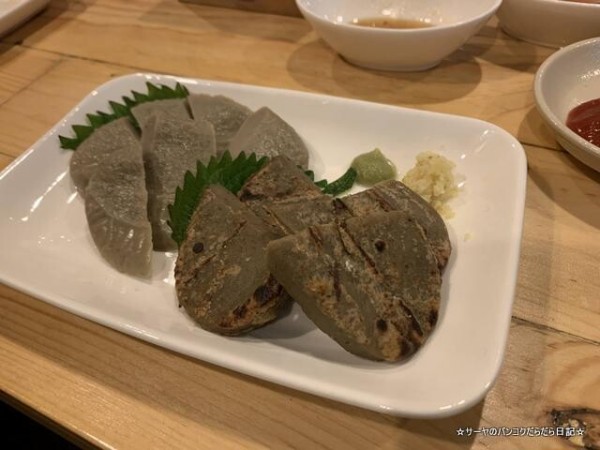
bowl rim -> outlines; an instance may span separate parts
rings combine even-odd
[[[598,46],[600,49],[600,37],[595,37],[568,45],[555,52],[541,64],[536,73],[534,80],[534,97],[538,111],[553,130],[565,140],[596,157],[600,157],[600,147],[597,146],[586,140],[570,129],[566,124],[561,121],[547,103],[542,88],[542,83],[549,68],[553,66],[566,54],[576,51],[582,47],[593,46]]]
[[[464,20],[458,22],[447,24],[437,24],[431,27],[398,29],[396,28],[361,27],[345,22],[338,22],[326,19],[307,8],[304,4],[307,0],[295,0],[297,7],[305,17],[309,16],[314,20],[326,24],[334,25],[346,30],[361,30],[365,32],[384,34],[400,34],[419,33],[453,29],[482,20],[493,15],[501,6],[503,0],[492,0],[494,4],[482,13]]]

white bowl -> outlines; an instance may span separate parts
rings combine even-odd
[[[595,38],[576,43],[559,50],[551,56],[542,64],[537,72],[534,83],[534,95],[539,112],[553,131],[558,142],[561,146],[582,162],[600,172],[600,148],[585,140],[566,126],[566,120],[569,112],[575,107],[587,101],[600,98],[600,38]]]
[[[372,69],[402,71],[412,71],[425,70],[439,64],[441,60],[456,50],[478,31],[490,18],[500,5],[501,0],[296,0],[299,9],[315,30],[329,45],[351,63]],[[400,29],[372,28],[351,24],[355,19],[385,17],[420,21],[432,25],[426,28]]]
[[[573,1],[557,0],[504,0],[498,12],[501,27],[509,34],[525,41],[550,47],[558,48],[579,41],[600,36],[600,4],[585,3]]]

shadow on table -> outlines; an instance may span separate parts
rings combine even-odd
[[[386,103],[395,103],[401,105],[414,105],[445,102],[465,96],[477,87],[481,79],[481,69],[474,59],[460,50],[446,59],[438,66],[427,71],[417,72],[391,72],[366,69],[348,63],[319,38],[302,45],[291,54],[287,63],[288,72],[299,83],[309,89],[327,94],[349,96],[364,100]],[[331,79],[335,82],[332,90]]]
[[[56,0],[51,2],[36,15],[4,37],[3,42],[16,45],[32,46],[36,41],[41,40],[48,35],[54,33],[65,24],[67,20],[71,20],[88,8],[90,3],[94,3],[94,1],[82,2],[76,2],[60,1]]]
[[[528,173],[531,181],[535,183],[544,193],[550,199],[557,205],[574,216],[595,228],[600,229],[600,198],[597,193],[597,187],[600,183],[600,174],[582,163],[560,147],[558,150],[549,149],[544,150],[556,152],[554,160],[558,160],[562,164],[555,167],[549,166],[539,166],[530,156],[528,166]],[[536,109],[532,108],[527,114],[522,123],[521,128],[525,126],[531,127],[536,126],[544,128],[540,132],[552,134],[542,122]],[[557,170],[565,177],[557,177]],[[561,183],[557,184],[558,179]],[[554,183],[549,180],[553,179]]]
[[[226,8],[177,2],[177,8],[184,8],[185,13],[181,15],[181,19],[185,20],[185,24],[179,23],[178,26],[186,28],[205,28],[204,24],[207,23],[221,32],[257,38],[296,42],[312,30],[307,22],[300,20],[296,17],[291,17],[283,15],[267,14],[246,11],[234,8]],[[173,0],[161,1],[140,18],[149,23],[159,23],[167,26],[173,23],[172,14],[164,14],[169,10],[173,11]]]
[[[513,70],[532,74],[536,72],[539,66],[555,49],[547,48],[521,41],[508,35],[498,27],[488,25],[479,32],[477,37],[468,42],[463,48],[471,54],[492,64]],[[482,46],[478,44],[478,39],[484,39],[491,40],[493,45]]]

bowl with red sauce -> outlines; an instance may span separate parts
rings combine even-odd
[[[536,74],[534,85],[534,95],[538,110],[554,134],[559,144],[582,162],[600,172],[600,37],[575,43],[563,48],[552,55],[541,65]]]
[[[350,63],[371,69],[393,71],[422,71],[436,66],[446,57],[458,49],[482,28],[493,15],[501,4],[501,0],[296,0],[298,8],[320,37],[334,50]]]
[[[558,48],[583,40],[600,36],[600,0],[504,0],[498,11],[498,16],[501,28],[507,33],[512,36],[525,41],[549,47]]]

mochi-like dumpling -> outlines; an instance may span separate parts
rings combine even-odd
[[[194,119],[211,122],[215,130],[217,150],[218,155],[224,153],[229,147],[230,140],[237,132],[246,119],[251,115],[252,111],[247,107],[227,97],[220,95],[213,96],[205,94],[189,94],[188,101]]]
[[[304,168],[308,166],[309,155],[305,144],[293,127],[267,107],[263,107],[258,110],[246,120],[230,143],[229,150],[234,158],[242,152],[248,155],[254,153],[258,156],[273,157],[279,155],[285,155],[297,165]]]
[[[141,147],[137,141],[135,144],[114,152],[100,163],[87,186],[85,200],[85,212],[92,238],[103,258],[119,271],[135,276],[148,276],[151,268],[152,242],[152,231],[147,216],[147,196]]]
[[[90,179],[104,160],[105,160],[114,152],[118,150],[131,148],[139,145],[139,139],[138,135],[127,118],[121,118],[102,126],[98,128],[84,141],[79,146],[72,156],[70,162],[70,174],[73,181],[78,190],[83,194]]]
[[[185,99],[166,99],[142,103],[131,108],[131,112],[141,129],[143,129],[148,119],[150,119],[155,114],[160,113],[174,118],[183,119],[189,119],[190,115]]]
[[[185,173],[189,171],[195,174],[198,160],[207,165],[212,156],[216,155],[214,127],[205,121],[178,118],[160,113],[155,115],[148,119],[142,133],[142,144],[146,175],[146,184],[148,192],[148,216],[151,223],[154,249],[163,251],[174,250],[178,247],[171,237],[172,230],[167,222],[169,218],[168,205],[174,202],[176,188],[183,185]]]

